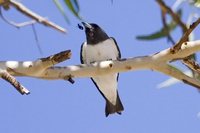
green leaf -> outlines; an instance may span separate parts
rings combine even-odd
[[[164,28],[163,28],[160,30],[156,32],[149,35],[142,35],[136,36],[136,39],[143,40],[153,40],[165,37],[169,34],[169,32],[173,31],[176,27],[178,25],[176,23],[172,21],[171,23],[167,25],[168,29]]]
[[[60,0],[53,0],[53,1],[61,13],[68,24],[70,23],[70,22],[67,16],[66,15],[65,11],[64,11],[63,7],[59,1]]]
[[[195,6],[196,7],[200,8],[200,0],[189,0],[189,3]]]
[[[79,19],[81,19],[81,17],[79,15],[80,8],[79,7],[77,0],[64,0],[65,3],[71,12]]]
[[[173,20],[168,24],[167,23],[167,28],[165,27],[162,28],[158,31],[148,35],[142,35],[136,36],[136,39],[141,40],[153,40],[163,38],[167,36],[168,34],[169,36],[169,33],[173,31],[177,26],[176,22]],[[181,16],[181,10],[177,10],[179,11],[176,13],[180,14],[178,15]]]
[[[74,4],[74,6],[75,6],[77,11],[80,12],[80,9],[79,4],[77,0],[73,0]]]

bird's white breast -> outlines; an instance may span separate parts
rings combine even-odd
[[[107,60],[113,59],[111,60],[116,60],[118,56],[118,50],[114,41],[115,40],[109,39],[107,40],[106,40],[95,45],[85,44],[87,43],[83,44],[83,54],[82,52],[84,60],[84,61],[86,64],[90,64],[91,62]]]

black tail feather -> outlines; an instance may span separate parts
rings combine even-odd
[[[118,92],[117,94],[117,98],[116,105],[114,105],[107,100],[106,101],[106,105],[105,112],[106,118],[109,114],[118,113],[120,116],[121,114],[121,113],[124,109],[124,108],[119,97]]]

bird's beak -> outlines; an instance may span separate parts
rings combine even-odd
[[[86,22],[82,22],[82,23],[85,28],[91,29],[92,27],[90,24]]]

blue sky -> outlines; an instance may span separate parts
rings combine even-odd
[[[197,116],[200,111],[200,93],[194,88],[182,83],[171,86],[167,88],[157,89],[156,86],[163,81],[169,78],[169,77],[160,73],[148,70],[143,70],[124,73],[120,73],[119,84],[119,93],[125,109],[122,115],[112,115],[107,118],[104,115],[105,101],[92,83],[89,78],[83,78],[75,79],[75,85],[62,80],[56,80],[52,81],[37,79],[26,77],[17,77],[18,80],[31,91],[31,95],[23,96],[13,89],[11,85],[1,79],[0,84],[0,133],[63,133],[65,132],[76,133],[80,132],[85,133],[105,133],[109,132],[122,133],[131,133],[135,132],[140,133],[171,133],[175,132],[188,133],[199,133],[200,129],[200,118]],[[152,54],[170,46],[165,39],[150,42],[144,41],[139,41],[135,39],[136,35],[152,33],[161,27],[160,10],[155,1],[134,1],[130,0],[122,1],[114,1],[113,5],[109,0],[100,0],[98,1],[89,0],[85,1],[80,1],[81,15],[86,21],[97,23],[111,36],[115,37],[121,50],[122,57],[132,57]],[[58,52],[68,49],[72,49],[72,58],[60,64],[62,66],[80,64],[79,56],[80,46],[85,39],[85,33],[78,29],[76,24],[81,22],[77,19],[66,10],[71,22],[69,26],[64,19],[55,6],[52,1],[33,1],[23,0],[22,2],[28,7],[36,12],[58,24],[68,29],[68,34],[65,35],[39,24],[36,24],[37,33],[39,37],[39,42],[42,48],[43,54],[41,55],[38,51],[31,26],[24,27],[20,29],[16,29],[0,20],[1,47],[0,51],[1,55],[0,60],[33,60],[51,55]],[[29,20],[14,9],[4,13],[9,19],[18,22]],[[184,19],[185,21],[191,8],[185,4],[184,7]],[[173,35],[180,37],[180,29],[177,29]]]

